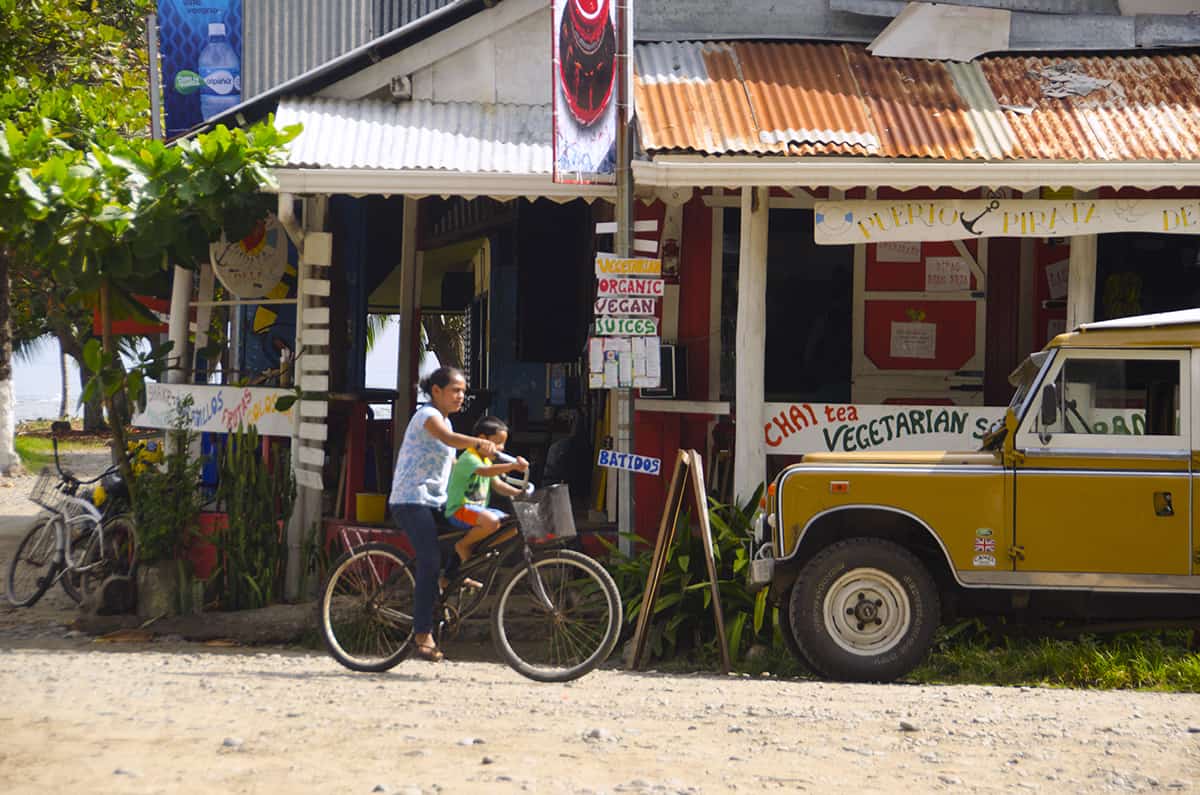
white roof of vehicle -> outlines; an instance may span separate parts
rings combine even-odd
[[[1081,324],[1078,330],[1085,331],[1113,329],[1136,329],[1166,326],[1200,324],[1200,308],[1189,309],[1121,318],[1097,322]]]

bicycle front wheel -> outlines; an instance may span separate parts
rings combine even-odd
[[[33,606],[51,585],[58,570],[56,542],[56,526],[61,520],[54,516],[40,517],[20,542],[8,567],[6,587],[6,595],[11,604],[20,607]]]
[[[509,665],[526,677],[543,682],[562,682],[577,678],[592,670],[610,655],[617,642],[622,619],[622,607],[617,587],[605,569],[593,559],[572,550],[554,550],[534,556],[532,566],[519,566],[502,586],[492,616],[492,634],[497,650]]]
[[[102,527],[91,530],[80,568],[80,582],[83,595],[89,597],[100,589],[105,580],[112,576],[132,577],[135,573],[137,561],[137,548],[135,527],[132,517],[128,515],[120,515],[107,520]]]
[[[340,664],[354,671],[379,672],[392,668],[405,658],[410,651],[413,634],[412,618],[415,594],[415,577],[408,559],[397,548],[381,543],[371,543],[349,550],[335,562],[323,590],[320,608],[320,627],[327,649]]]

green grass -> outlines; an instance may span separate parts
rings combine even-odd
[[[1200,654],[1189,648],[1191,630],[1151,631],[1103,636],[1084,635],[1074,640],[1034,637],[992,636],[979,622],[969,621],[952,628],[942,628],[934,648],[925,661],[902,681],[920,684],[1065,687],[1085,689],[1130,689],[1172,692],[1200,692]],[[765,673],[784,678],[815,678],[783,648],[772,648],[735,663],[734,670],[757,677]],[[720,667],[714,643],[683,660],[655,661],[649,666],[665,671],[714,670]]]
[[[1105,689],[1136,689],[1181,692],[1200,692],[1200,655],[1188,647],[1190,631],[1128,633],[1100,638],[1086,635],[1076,640],[1005,638],[993,639],[983,635],[967,638],[952,638],[940,641],[928,659],[910,675],[909,680],[927,684],[1029,685]]]
[[[52,466],[54,461],[52,442],[48,437],[31,436],[18,434],[14,443],[16,451],[21,460],[23,466],[31,473],[39,473],[44,466]],[[59,442],[59,452],[99,449],[107,446],[101,441],[88,441],[84,442]]]

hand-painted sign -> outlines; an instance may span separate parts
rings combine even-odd
[[[805,403],[801,404],[767,403],[765,409],[768,420],[763,427],[767,453],[793,455],[808,452],[850,452],[872,450],[976,450],[987,430],[1004,417],[1005,407],[837,404]]]
[[[602,297],[595,300],[594,309],[594,315],[620,315],[651,316],[656,314],[656,298],[622,298]]]
[[[635,473],[658,476],[661,471],[661,460],[629,453],[623,453],[606,449],[599,450],[598,465],[606,468],[626,470]]]
[[[665,283],[662,279],[601,277],[598,281],[598,296],[628,296],[663,297]]]
[[[610,254],[602,253],[596,255],[595,262],[596,273],[598,277],[613,276],[660,276],[662,272],[662,264],[660,259],[644,258],[623,258]]]
[[[595,318],[595,334],[601,336],[658,336],[658,319],[653,317],[617,317],[604,316]]]
[[[877,243],[887,241],[943,241],[984,237],[1058,237],[1116,232],[1150,232],[1194,235],[1200,233],[1200,200],[1111,199],[1089,200],[984,199],[980,200],[901,200],[821,201],[815,203],[815,241],[819,244]]]
[[[147,383],[147,400],[145,410],[134,415],[131,423],[136,426],[165,429],[171,428],[179,401],[189,394],[193,400],[190,412],[190,428],[195,431],[224,433],[236,430],[239,425],[256,427],[260,435],[279,436],[291,436],[294,430],[293,407],[284,412],[275,410],[276,400],[281,396],[294,394],[289,390],[272,388]]]

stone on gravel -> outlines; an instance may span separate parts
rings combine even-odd
[[[234,737],[227,737],[222,741],[222,746],[226,748],[238,749],[244,746],[244,742],[242,739]]]
[[[916,732],[920,729],[914,724],[908,721],[903,720],[899,722],[899,727],[902,732]]]

